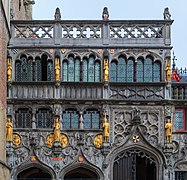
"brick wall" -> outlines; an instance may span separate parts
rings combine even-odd
[[[6,66],[7,48],[7,44],[9,36],[8,33],[8,28],[5,17],[4,9],[2,5],[2,0],[0,3],[0,175],[3,177],[0,177],[0,179],[3,178],[3,180],[7,180],[10,179],[9,176],[9,171],[5,165],[3,164],[6,164],[6,141],[5,137],[6,125]]]

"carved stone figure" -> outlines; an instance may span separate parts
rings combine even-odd
[[[105,7],[104,6],[102,16],[103,20],[109,20],[109,14],[108,9],[109,8]]]
[[[12,142],[13,138],[13,134],[12,123],[10,119],[10,118],[9,116],[6,124],[6,141],[8,142]]]
[[[170,118],[168,118],[166,123],[165,126],[165,133],[166,139],[166,143],[171,143],[172,141],[172,124]]]
[[[57,58],[55,60],[55,77],[56,81],[60,81],[60,60],[61,59]]]
[[[61,20],[61,16],[60,9],[58,8],[56,8],[55,15],[54,16],[55,20]]]
[[[56,117],[54,128],[54,142],[60,142],[60,124],[59,119],[60,118]]]
[[[54,134],[49,134],[46,139],[46,145],[50,148],[52,148],[54,141]]]
[[[12,81],[12,65],[11,58],[8,58],[7,72],[7,79],[8,81]]]
[[[104,81],[108,81],[109,79],[109,69],[108,60],[106,57],[104,60]]]
[[[167,63],[166,70],[166,82],[170,82],[171,80],[172,71],[169,63]]]
[[[163,15],[165,20],[170,20],[171,19],[171,15],[169,11],[169,8],[167,6],[164,10],[164,11]]]
[[[109,140],[110,126],[109,122],[108,121],[106,115],[106,111],[104,114],[104,119],[103,126],[101,127],[103,127],[104,141],[104,142],[108,142]]]

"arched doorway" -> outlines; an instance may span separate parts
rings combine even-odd
[[[99,179],[97,174],[94,172],[90,170],[83,168],[75,168],[77,169],[72,169],[74,170],[70,171],[67,173],[66,174],[64,177],[64,180],[97,180]]]
[[[115,159],[113,167],[113,180],[122,180],[126,179],[131,180],[156,180],[157,178],[157,172],[156,163],[153,157],[152,157],[148,154],[139,150],[129,150],[118,155]]]
[[[27,179],[32,180],[50,180],[52,179],[50,174],[47,172],[39,168],[34,167],[30,167],[32,168],[29,168],[19,173],[17,177],[17,180],[29,180]]]

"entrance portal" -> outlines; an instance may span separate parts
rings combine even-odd
[[[17,180],[29,180],[27,179],[32,180],[42,180],[40,179],[45,180],[51,180],[51,178],[50,174],[43,170],[38,168],[33,167],[28,169],[27,169],[19,173],[17,177]]]
[[[113,168],[113,180],[122,180],[126,179],[131,180],[156,180],[156,164],[153,158],[151,157],[147,154],[143,152],[139,151],[131,151],[133,152],[128,151],[119,155],[115,160]]]
[[[99,179],[96,173],[87,169],[83,168],[77,168],[69,172],[65,175],[64,180],[97,180]]]

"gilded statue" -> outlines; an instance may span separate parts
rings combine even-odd
[[[55,60],[55,77],[56,81],[60,81],[60,60],[61,59],[57,58]]]
[[[105,58],[104,61],[104,81],[108,81],[109,79],[109,70],[108,59]]]
[[[106,115],[106,111],[104,114],[104,120],[102,128],[103,126],[103,128],[104,142],[108,142],[109,140],[109,139],[110,125],[108,121]]]
[[[54,141],[54,134],[49,134],[46,139],[46,145],[50,148],[52,148]]]
[[[54,128],[54,142],[60,142],[60,124],[59,119],[60,118],[56,117]]]
[[[172,141],[172,124],[170,118],[168,118],[166,123],[165,126],[165,133],[166,139],[166,143],[171,143]]]
[[[94,144],[96,148],[101,148],[102,144],[103,135],[102,137],[102,135],[99,135],[95,136],[94,140]]]
[[[65,148],[66,147],[68,143],[68,139],[66,135],[62,134],[61,137],[61,141],[60,139],[62,147]]]
[[[170,82],[171,80],[172,71],[170,65],[170,63],[167,63],[166,70],[166,82]]]
[[[13,144],[16,148],[17,147],[20,145],[21,141],[21,137],[17,134],[13,134]]]
[[[6,141],[8,142],[12,142],[13,138],[13,128],[12,123],[10,119],[10,117],[8,117],[8,119],[6,123]]]
[[[8,81],[12,81],[12,65],[11,58],[8,58],[7,71],[7,79]]]

